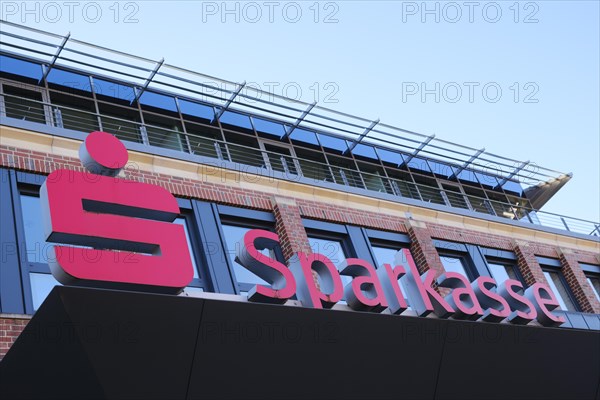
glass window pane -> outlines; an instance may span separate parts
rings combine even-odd
[[[309,237],[309,242],[311,249],[313,253],[319,253],[325,256],[330,259],[335,266],[339,269],[341,262],[345,260],[346,256],[343,250],[341,242],[336,240],[316,238],[314,237]],[[344,287],[352,281],[352,278],[348,276],[340,276]]]
[[[42,75],[42,70],[41,65],[6,56],[2,55],[0,57],[0,72],[8,73],[12,74],[26,77],[31,78],[37,80],[41,79]]]
[[[311,145],[318,146],[319,144],[315,132],[304,130],[305,129],[296,128],[290,135],[291,140],[294,142],[299,142],[306,143]]]
[[[476,178],[475,172],[471,171],[472,170],[465,169],[461,171],[456,175],[456,169],[454,170],[455,174],[458,179],[463,182],[472,183],[478,183],[477,176]]]
[[[558,273],[554,272],[544,271],[544,275],[551,289],[555,295],[562,310],[569,311],[576,311],[576,309],[568,294],[567,290],[563,284]]]
[[[251,131],[252,127],[250,119],[247,115],[240,114],[235,112],[227,111],[220,116],[220,121],[225,129],[228,125],[235,127],[240,127]]]
[[[134,92],[132,87],[109,81],[97,78],[93,78],[93,84],[94,90],[99,99],[102,99],[102,97],[109,97],[118,99],[123,100],[127,102],[131,102],[135,97]]]
[[[427,162],[424,158],[416,157],[412,157],[408,163],[407,164],[410,170],[420,172],[431,173],[431,170]],[[405,156],[405,160],[406,159],[410,158],[407,156]]]
[[[491,187],[492,188],[496,187],[498,184],[498,182],[494,176],[487,174],[479,172],[475,172],[475,174],[482,185]]]
[[[496,281],[499,284],[509,279],[513,279],[518,280],[513,268],[509,266],[501,264],[491,263],[488,262],[489,269],[492,276]]]
[[[382,148],[377,148],[376,150],[380,158],[384,163],[395,167],[401,165],[403,162],[402,156],[398,153],[390,150],[380,149]]]
[[[459,273],[468,278],[468,274],[466,272],[462,259],[458,257],[446,256],[440,256],[440,259],[444,268],[446,272],[454,272]]]
[[[600,278],[588,277],[587,279],[594,292],[595,295],[600,302]]]
[[[439,162],[429,159],[427,162],[432,172],[436,175],[441,176],[439,177],[449,178],[453,173],[453,171],[451,167],[447,164]]]
[[[442,184],[445,193],[451,206],[459,208],[469,209],[465,196],[461,192],[459,187],[454,185]]]
[[[20,198],[25,239],[27,258],[29,262],[42,263],[48,263],[47,259],[50,246],[46,242],[44,232],[43,234],[42,214],[39,197],[25,195],[21,195]]]
[[[144,113],[144,117],[146,125],[146,131],[148,135],[149,144],[151,145],[173,150],[184,151],[184,146],[185,140],[180,133],[182,130],[178,121],[174,119],[148,114]]]
[[[194,271],[194,278],[198,279],[199,278],[199,274],[196,262],[194,253],[192,247],[190,238],[186,219],[182,217],[180,217],[175,219],[174,223],[181,225],[184,227],[185,234],[189,253],[190,253],[191,258]]]
[[[295,152],[298,158],[301,171],[303,176],[318,181],[324,181],[333,182],[333,178],[330,170],[326,163],[323,153],[320,151],[314,151],[298,147],[295,147]]]
[[[181,109],[181,113],[185,116],[183,117],[190,116],[197,117],[203,119],[207,122],[211,122],[215,116],[213,107],[189,101],[181,99],[179,99],[179,104]]]
[[[388,248],[381,247],[375,246],[371,246],[377,263],[377,268],[381,267],[382,264],[390,264],[393,268],[396,264],[396,256],[400,253],[401,258],[402,256],[400,250],[396,250]],[[408,305],[408,299],[406,299],[407,290],[401,280],[402,279],[398,279],[399,284],[405,297],[406,301]]]
[[[264,145],[271,169],[286,173],[287,174],[292,174],[297,175],[298,173],[294,160],[291,156],[291,149],[284,147],[265,143]]]
[[[328,151],[332,151],[342,153],[348,149],[347,144],[345,140],[324,134],[318,134],[319,141],[324,149]]]
[[[357,156],[374,160],[378,159],[376,152],[375,154],[375,150],[372,146],[361,144],[357,144],[352,151],[352,153],[356,156]]]
[[[15,118],[26,121],[30,121],[38,123],[45,123],[46,119],[44,110],[42,94],[39,92],[16,87],[4,84],[3,87],[4,97],[4,110],[7,117]]]
[[[61,285],[53,276],[52,274],[44,273],[29,273],[31,289],[34,310],[37,310],[46,298],[54,286]]]
[[[275,137],[280,138],[285,135],[285,130],[282,124],[255,117],[253,117],[254,124],[256,131],[260,133],[264,133]]]
[[[91,91],[91,87],[90,83],[89,76],[75,73],[63,70],[56,68],[52,68],[49,73],[47,77],[48,83],[52,83],[58,85],[83,91]]]
[[[160,94],[149,91],[144,91],[140,98],[140,104],[148,106],[168,110],[173,112],[177,112],[177,108],[173,97]]]
[[[186,129],[192,153],[203,156],[212,158],[225,159],[227,158],[227,151],[221,135],[221,131],[217,128],[213,128],[199,124],[195,124],[185,121]]]
[[[519,196],[521,196],[523,192],[523,190],[520,184],[519,183],[514,181],[509,180],[501,186],[506,191],[510,192],[515,193]]]
[[[55,92],[51,91],[51,101],[55,110],[56,121],[57,125],[67,129],[71,129],[84,132],[90,132],[97,131],[99,128],[94,102],[85,98],[73,96],[60,92]]]
[[[243,238],[246,232],[253,228],[222,224],[222,227],[226,244],[226,255],[234,269],[235,276],[238,283],[262,284],[268,286],[270,285],[262,279],[251,272],[247,269],[236,262],[235,261],[237,250],[239,248],[243,245]],[[271,258],[276,259],[274,251],[267,249],[261,251],[261,253]]]

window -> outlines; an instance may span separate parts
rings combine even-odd
[[[80,96],[73,96],[60,92],[51,91],[50,96],[56,124],[59,127],[85,132],[97,131],[99,129],[98,120],[96,113],[95,105],[92,99]]]
[[[383,264],[390,264],[393,268],[396,264],[396,258],[399,254],[402,258],[402,254],[400,250],[374,245],[371,246],[376,262],[376,267],[379,268]],[[399,279],[398,282],[400,286],[405,297],[405,300],[410,307],[410,305],[406,297],[407,291],[401,279]]]
[[[196,154],[202,156],[219,159],[227,159],[227,150],[223,141],[221,131],[217,128],[185,121],[186,132],[187,132],[192,154]]]
[[[299,147],[295,147],[295,151],[298,157],[299,168],[303,176],[307,178],[312,179],[315,181],[324,181],[333,182],[332,174],[326,163],[325,157],[321,151],[315,151]]]
[[[228,131],[224,131],[224,135],[227,142],[227,149],[232,162],[263,168],[265,168],[265,161],[262,154],[259,149],[259,145],[258,141],[254,135],[250,135],[240,134]],[[248,172],[255,172],[251,170]]]
[[[194,220],[192,211],[185,205],[181,204],[182,203],[188,203],[189,201],[180,199],[180,207],[181,213],[179,217],[174,220],[174,223],[181,225],[184,229],[189,253],[190,253],[194,273],[192,282],[184,289],[186,293],[202,291],[202,292],[212,289],[208,286],[210,285],[208,275],[205,268],[203,268],[203,262],[199,257],[199,253],[196,249],[200,242],[196,234],[196,221]]]
[[[355,163],[352,159],[328,155],[327,157],[329,161],[336,183],[348,186],[351,186],[360,188],[364,188],[361,176],[357,170]]]
[[[28,262],[35,263],[40,263],[47,264],[47,254],[48,250],[45,236],[43,232],[42,218],[42,214],[39,197],[27,194],[21,194],[20,199],[23,225],[25,237],[26,254]]]
[[[188,148],[185,143],[185,139],[180,132],[182,132],[181,124],[177,119],[166,117],[160,115],[147,113],[145,111],[144,115],[145,127],[148,137],[149,144],[155,146],[179,151],[183,151]]]
[[[22,77],[26,77],[35,82],[39,81],[42,77],[42,69],[41,65],[15,58],[9,57],[4,55],[0,55],[0,72],[3,75],[11,75],[16,78]]]
[[[25,250],[21,252],[23,260],[22,265],[26,266],[25,275],[29,277],[29,282],[31,290],[32,311],[37,310],[41,304],[49,294],[53,287],[60,284],[51,274],[47,264],[50,256],[51,258],[51,245],[46,242],[42,222],[42,214],[39,197],[35,194],[33,189],[21,191],[20,199],[20,203]]]
[[[319,253],[329,258],[338,270],[341,263],[346,260],[347,256],[343,248],[343,244],[341,240],[320,238],[309,235],[308,239],[313,253]],[[342,283],[344,287],[352,282],[352,278],[349,276],[345,276],[341,276]]]
[[[108,103],[97,101],[101,116],[102,129],[107,132],[113,134],[118,138],[122,140],[136,142],[141,142],[140,127],[140,117],[139,110],[127,107],[121,107]]]
[[[287,175],[291,174],[298,175],[300,168],[299,164],[295,157],[293,150],[291,146],[275,142],[261,140],[259,143],[262,149],[264,150],[263,157],[268,168],[277,171],[282,172]]]
[[[599,302],[600,300],[600,276],[593,275],[591,274],[587,274],[586,277],[588,282],[592,288],[595,295]]]
[[[45,98],[44,93],[38,89],[26,87],[21,83],[19,88],[5,83],[2,86],[2,113],[8,117],[15,118],[22,120],[45,124],[49,117],[49,108],[43,104]]]
[[[459,273],[465,277],[469,277],[469,274],[467,273],[463,259],[461,257],[449,256],[444,256],[440,255],[440,259],[444,268],[446,272],[454,272]]]
[[[253,117],[254,126],[259,136],[270,137],[274,138],[279,139],[284,136],[286,132],[283,125],[280,123],[274,122],[257,117]]]
[[[448,205],[454,207],[466,209],[470,209],[467,197],[463,194],[459,185],[444,183],[442,183],[443,195],[446,197]]]
[[[471,282],[475,280],[478,276],[489,276],[488,267],[487,269],[485,259],[479,247],[474,245],[462,243],[446,241],[435,239],[433,241],[438,251],[440,260],[445,271],[459,273],[467,278]]]
[[[271,285],[235,261],[236,254],[243,244],[244,235],[250,230],[259,227],[251,226],[247,226],[235,225],[231,222],[222,224],[222,228],[224,236],[224,240],[226,247],[226,256],[230,264],[233,268],[236,280],[239,286],[240,291],[247,291],[257,284],[261,284],[268,287]],[[259,251],[266,256],[281,261],[282,257],[278,257],[280,251],[274,250],[264,249]]]
[[[544,275],[551,289],[555,295],[557,299],[562,310],[569,311],[578,311],[577,307],[562,276],[558,271],[550,271],[552,270],[544,270]]]
[[[499,284],[509,279],[520,281],[514,265],[497,263],[492,262],[488,262],[488,266],[491,274],[498,284]]]
[[[36,311],[40,306],[55,286],[59,286],[62,284],[56,280],[52,274],[48,273],[38,273],[30,272],[29,274],[33,306],[33,310]]]

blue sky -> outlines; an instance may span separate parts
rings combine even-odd
[[[539,165],[563,172],[573,172],[574,178],[545,206],[544,210],[595,221],[600,221],[600,121],[599,3],[595,1],[478,2],[310,1],[237,2],[161,1],[127,2],[77,2],[70,10],[64,3],[24,2],[5,1],[2,5],[2,19],[62,34],[69,32],[78,39],[157,60],[164,56],[166,62],[237,82],[248,81],[279,94],[287,94],[308,101],[318,100],[323,106],[423,133],[520,160],[530,160]],[[434,92],[421,96],[424,88]]]

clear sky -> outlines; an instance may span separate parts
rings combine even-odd
[[[538,165],[575,174],[573,178],[543,209],[547,211],[590,220],[600,221],[600,62],[599,1],[541,1],[455,2],[345,1],[329,2],[299,1],[213,2],[209,1],[65,2],[2,2],[2,19],[62,34],[69,32],[78,39],[157,60],[164,57],[167,63],[237,82],[254,82],[266,90],[290,96],[352,114],[423,133],[520,160],[530,160]]]

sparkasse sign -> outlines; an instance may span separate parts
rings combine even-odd
[[[99,250],[100,256],[93,259],[86,257],[86,248],[57,245],[53,247],[54,256],[50,263],[51,272],[61,283],[73,285],[142,290],[177,294],[193,280],[193,268],[183,227],[173,223],[180,211],[175,197],[161,186],[118,178],[118,174],[128,161],[127,150],[117,138],[105,132],[91,132],[80,147],[80,158],[88,173],[68,170],[58,170],[51,173],[42,186],[40,194],[44,218],[44,227],[47,241],[78,246],[91,246]],[[552,312],[560,305],[548,285],[537,283],[525,289],[519,281],[510,279],[500,283],[483,275],[472,282],[457,272],[447,272],[436,278],[433,269],[420,275],[408,249],[399,252],[395,265],[384,264],[376,268],[365,260],[350,257],[337,267],[325,255],[297,253],[288,262],[288,266],[261,253],[265,249],[272,249],[279,245],[279,235],[269,231],[255,229],[247,232],[237,252],[236,261],[271,285],[257,284],[248,294],[248,301],[283,304],[294,296],[306,307],[330,308],[344,298],[352,310],[378,313],[388,310],[393,314],[400,314],[409,308],[405,297],[418,316],[425,316],[432,313],[437,317],[523,324],[536,320],[544,326],[557,326],[566,321]],[[127,262],[122,252],[135,252],[136,263]],[[352,282],[344,287],[339,274],[352,277]],[[451,290],[443,297],[433,284]],[[407,290],[404,294],[399,279]]]

